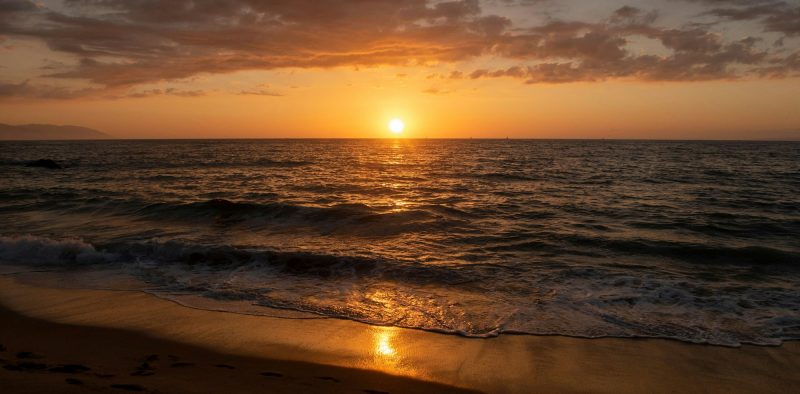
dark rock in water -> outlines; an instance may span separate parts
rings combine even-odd
[[[56,162],[50,159],[40,159],[26,164],[26,167],[38,167],[50,169],[62,169],[63,167]]]

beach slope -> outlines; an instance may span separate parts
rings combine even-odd
[[[668,340],[603,339],[593,340],[553,336],[524,336],[508,335],[486,340],[464,338],[415,330],[371,326],[346,320],[328,319],[287,319],[191,309],[138,291],[114,291],[47,288],[6,277],[0,279],[0,312],[1,380],[6,392],[64,392],[141,390],[167,392],[330,392],[391,393],[462,392],[470,390],[504,393],[545,392],[702,392],[779,393],[800,391],[800,345],[791,341],[780,347],[744,346],[740,348],[694,345]]]

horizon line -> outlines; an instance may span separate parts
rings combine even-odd
[[[113,138],[91,139],[0,139],[0,142],[89,142],[112,141],[206,141],[213,140],[220,141],[273,140],[390,140],[398,141],[403,140],[418,140],[467,141],[471,140],[488,141],[504,141],[508,140],[523,141],[632,141],[655,142],[800,142],[800,137],[796,139],[690,139],[640,138],[547,138],[525,137],[407,137],[394,138],[390,137],[216,137],[188,138],[174,137],[172,138]]]

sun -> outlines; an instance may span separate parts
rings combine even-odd
[[[405,123],[400,119],[399,118],[395,118],[390,121],[388,125],[390,131],[394,134],[400,134],[404,131],[405,127]]]

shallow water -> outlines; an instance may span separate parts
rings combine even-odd
[[[221,309],[256,311],[262,305],[368,322],[482,336],[506,332],[594,337],[611,336],[665,337],[694,342],[733,345],[741,343],[774,344],[800,335],[800,143],[712,142],[413,140],[296,140],[204,141],[0,142],[0,235],[0,260],[37,269],[80,270],[130,276],[146,282],[153,293],[192,305],[208,300]],[[49,157],[66,166],[62,171],[24,167],[25,162]],[[103,285],[103,275],[84,275],[87,285]]]

